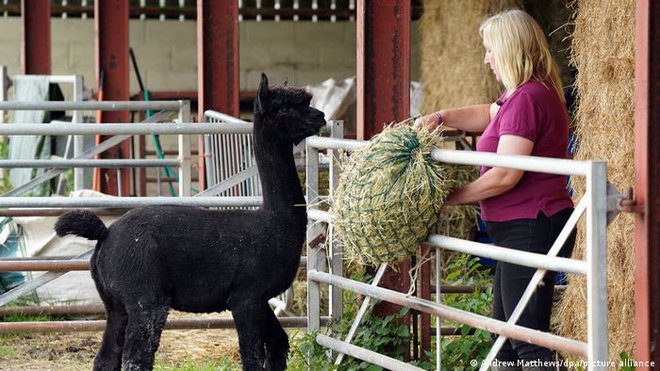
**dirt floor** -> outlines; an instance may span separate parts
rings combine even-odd
[[[92,332],[44,333],[35,333],[14,335],[0,334],[0,370],[74,371],[91,369],[94,356],[100,345],[102,332]],[[212,329],[208,330],[167,330],[163,332],[160,347],[156,356],[156,365],[166,370],[171,368],[195,365],[209,365],[220,362],[224,357],[230,357],[237,362],[239,361],[237,336],[235,329]],[[169,318],[218,318],[218,314],[192,316],[176,312],[171,314]],[[230,316],[226,313],[219,316]]]

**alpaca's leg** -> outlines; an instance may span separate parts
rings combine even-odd
[[[161,334],[167,318],[169,306],[159,305],[148,305],[144,303],[140,303],[140,308],[129,308],[128,313],[128,322],[126,330],[125,342],[123,350],[123,371],[152,370],[153,366],[155,352],[158,348]]]
[[[234,307],[232,311],[239,337],[240,352],[244,370],[270,370],[277,371],[286,369],[286,365],[289,347],[287,334],[282,328],[276,316],[266,302],[260,302],[248,301]]]
[[[269,306],[265,304],[266,308],[267,328],[266,339],[266,355],[272,370],[285,370],[287,362],[289,347],[288,336],[282,327],[277,318]]]
[[[122,352],[123,345],[127,320],[127,315],[125,309],[121,303],[115,302],[108,298],[104,300],[107,315],[106,328],[103,337],[101,347],[94,360],[94,364],[93,368],[95,371],[108,370],[120,370],[121,366]]]

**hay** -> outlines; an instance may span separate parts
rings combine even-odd
[[[502,89],[490,70],[484,63],[484,50],[478,30],[481,22],[488,16],[505,9],[520,8],[521,1],[513,0],[424,0],[424,13],[420,18],[421,41],[420,50],[424,100],[421,112],[430,112],[445,108],[490,102],[494,101]]]
[[[473,205],[447,205],[441,209],[439,220],[434,230],[434,233],[458,238],[472,240],[475,232],[477,218],[479,214],[478,208]],[[452,183],[452,187],[461,187],[474,180],[478,177],[478,167],[468,166],[446,165],[447,179],[451,179]]]
[[[432,112],[440,109],[494,101],[501,91],[501,87],[488,67],[483,63],[484,51],[478,29],[481,22],[488,16],[505,9],[518,8],[523,4],[521,0],[425,0],[423,13],[420,20],[421,41],[420,50],[424,100],[421,112]],[[467,239],[472,239],[478,213],[475,206],[454,206],[442,208],[440,216],[440,222],[435,231],[440,234]],[[451,166],[449,170],[453,174],[447,177],[455,180],[458,187],[466,184],[478,177],[478,167]]]
[[[438,131],[430,132],[425,129],[415,129],[408,125],[400,124],[387,127],[383,132],[372,138],[366,146],[352,153],[345,165],[334,195],[332,211],[338,237],[343,244],[346,258],[365,264],[395,263],[416,253],[420,243],[428,236],[430,230],[438,220],[438,215],[448,192],[453,185],[443,164],[431,159],[430,152],[442,139]]]
[[[634,186],[634,170],[633,166],[634,142],[633,94],[634,90],[635,2],[631,0],[618,2],[616,6],[597,0],[576,1],[575,31],[573,37],[573,61],[578,71],[575,85],[578,93],[578,109],[576,115],[575,129],[578,136],[579,148],[575,158],[581,160],[602,159],[608,162],[608,179],[619,191]],[[615,361],[621,352],[634,353],[634,263],[633,220],[631,215],[620,214],[608,229],[608,266],[609,348],[610,360]],[[586,284],[584,276],[571,276],[569,285],[558,308],[558,330],[561,335],[586,341]],[[584,260],[584,226],[579,231],[574,257]],[[583,177],[572,180],[577,198],[584,194],[585,186]]]

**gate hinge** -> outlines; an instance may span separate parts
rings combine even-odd
[[[621,194],[617,189],[608,182],[607,185],[607,224],[610,224],[620,212],[643,214],[644,213],[644,209],[643,205],[637,203],[634,197],[634,193],[632,188],[628,188],[625,195]]]

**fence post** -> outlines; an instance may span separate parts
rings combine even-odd
[[[187,197],[191,195],[191,185],[192,181],[191,172],[191,138],[187,135],[178,135],[178,141],[179,159],[181,162],[179,169],[179,179],[178,183],[179,187],[179,196]],[[179,101],[181,105],[178,114],[178,122],[181,124],[186,123],[190,123],[190,101]]]
[[[608,362],[608,328],[607,279],[607,222],[606,218],[607,208],[607,171],[606,162],[593,160],[586,178],[587,194],[589,201],[589,206],[586,211],[586,237],[587,285],[588,357],[590,369],[607,369],[607,365],[603,362]],[[600,365],[596,361],[601,361]]]
[[[82,75],[74,75],[73,92],[73,102],[82,102],[84,99],[84,81]],[[73,189],[77,191],[86,188],[84,184],[84,172],[90,172],[90,169],[74,168],[74,174]],[[74,135],[73,142],[73,158],[76,158],[82,154],[84,150],[84,135]],[[72,123],[78,124],[83,123],[83,111],[79,110],[74,110],[72,114]]]
[[[7,70],[7,66],[0,65],[0,102],[7,101],[7,91],[9,87],[9,79]],[[4,123],[4,116],[5,112],[4,110],[0,110],[0,123]]]
[[[306,144],[306,195],[308,208],[313,208],[317,206],[309,206],[315,204],[318,198],[318,167],[319,163],[318,156],[318,150]],[[308,279],[307,304],[307,333],[316,332],[320,329],[320,282]],[[307,240],[307,272],[319,270],[319,251],[318,246],[312,246],[311,243],[322,230],[320,223],[308,219]]]
[[[333,285],[330,288],[330,314],[333,334],[341,333],[341,324],[343,308],[343,290]],[[339,244],[334,242],[334,229],[330,223],[328,226],[328,242],[331,259],[331,273],[343,277],[344,272],[343,247]],[[339,150],[331,150],[329,153],[330,162],[329,171],[329,183],[328,187],[330,200],[338,184],[340,175],[339,156]],[[330,122],[330,138],[343,138],[343,121],[336,120]]]

